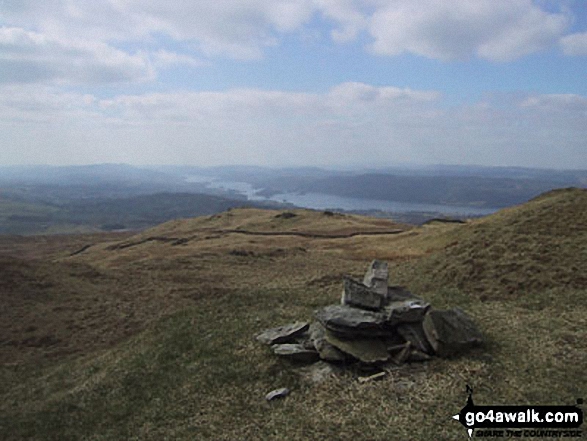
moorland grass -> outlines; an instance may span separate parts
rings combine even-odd
[[[103,440],[134,439],[230,439],[439,440],[465,439],[465,430],[451,418],[466,403],[465,385],[472,385],[477,404],[573,404],[587,392],[587,324],[586,287],[581,285],[585,239],[582,212],[568,207],[582,203],[583,195],[556,193],[495,217],[460,225],[427,226],[389,237],[336,239],[331,240],[284,237],[244,237],[230,233],[210,238],[208,232],[199,233],[193,223],[188,227],[179,222],[175,234],[195,236],[188,244],[146,243],[123,249],[108,249],[108,245],[91,247],[88,251],[72,257],[59,257],[56,268],[87,264],[108,280],[117,280],[118,294],[135,307],[143,325],[118,343],[59,358],[43,358],[0,366],[0,428],[4,439],[80,439]],[[360,277],[372,257],[390,259],[391,282],[403,284],[438,308],[461,306],[475,319],[486,338],[485,346],[460,357],[394,367],[382,381],[360,384],[356,379],[360,372],[352,367],[320,384],[312,384],[299,376],[299,367],[278,359],[252,337],[264,328],[311,318],[315,308],[339,301],[342,273]],[[288,398],[267,404],[263,395],[279,386],[292,389]],[[517,242],[526,244],[515,253],[487,252],[481,245],[488,239],[493,247],[515,248]],[[556,215],[566,206],[570,231],[562,234]],[[497,277],[515,261],[528,271],[514,271],[515,279]],[[118,305],[110,300],[101,317],[111,317]],[[483,268],[474,271],[467,259],[472,259]],[[68,283],[87,276],[77,271]],[[545,256],[550,260],[533,273]],[[402,250],[410,252],[410,259],[402,258]],[[551,240],[546,248],[536,241]],[[124,320],[110,322],[112,326],[124,324]],[[166,234],[174,232],[166,225]]]

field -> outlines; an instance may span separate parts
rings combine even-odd
[[[450,417],[465,405],[467,383],[472,386],[477,404],[573,404],[587,393],[587,278],[587,191],[573,189],[550,192],[527,203],[463,224],[436,222],[416,227],[379,219],[307,210],[277,211],[239,208],[216,215],[172,221],[134,235],[127,233],[25,238],[3,237],[0,243],[0,429],[3,439],[107,440],[130,439],[236,439],[430,440],[466,439],[466,431]],[[260,330],[298,320],[311,319],[316,308],[339,301],[343,274],[360,276],[374,257],[390,262],[390,283],[405,285],[438,308],[460,306],[475,319],[487,339],[485,346],[461,357],[393,367],[381,381],[360,384],[356,377],[362,373],[352,366],[318,384],[308,379],[303,368],[278,359],[252,338]],[[264,398],[267,391],[286,386],[293,392],[286,399],[269,403]]]

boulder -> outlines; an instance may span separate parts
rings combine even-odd
[[[370,364],[388,361],[390,357],[390,355],[387,350],[387,346],[383,340],[375,338],[367,339],[342,339],[327,330],[325,334],[327,341],[341,351],[355,358],[364,363]]]
[[[297,322],[279,327],[266,330],[256,336],[257,341],[269,345],[287,343],[293,342],[297,338],[303,335],[308,329],[310,325],[306,322]]]
[[[358,337],[375,337],[386,336],[391,332],[386,323],[386,317],[383,313],[355,308],[348,305],[331,305],[318,310],[315,314],[319,322],[327,329],[340,336],[349,338]]]
[[[381,308],[386,295],[382,294],[374,289],[370,288],[359,282],[349,277],[345,277],[343,284],[343,291],[341,300],[341,304],[355,306],[361,308],[372,310],[377,310]]]
[[[430,307],[430,304],[420,300],[408,299],[410,300],[405,300],[393,301],[385,306],[385,311],[387,315],[387,321],[390,327],[396,326],[403,323],[421,322]]]
[[[319,322],[313,322],[310,326],[309,333],[310,337],[309,337],[315,349],[318,353],[321,359],[330,362],[343,362],[348,358],[345,354],[327,341],[325,336],[326,330]]]
[[[370,265],[364,277],[363,284],[379,294],[383,298],[387,297],[388,279],[388,264],[385,262],[377,260],[373,260]]]
[[[273,352],[277,355],[295,362],[307,363],[317,361],[319,357],[317,351],[305,348],[302,344],[278,344],[272,346]]]
[[[396,327],[397,332],[415,349],[421,352],[428,354],[433,354],[434,351],[424,331],[422,323],[407,323],[401,324]]]
[[[425,317],[423,323],[423,329],[427,338],[435,352],[440,357],[448,357],[460,353],[473,347],[482,344],[483,338],[480,332],[471,318],[463,311],[459,308],[455,308],[448,310],[433,310],[428,312]]]

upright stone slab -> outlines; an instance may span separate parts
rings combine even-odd
[[[388,284],[388,264],[385,262],[377,260],[373,260],[370,265],[364,277],[363,284],[371,289],[376,292],[384,298],[387,296]]]
[[[331,305],[316,311],[315,315],[319,322],[327,329],[344,338],[377,337],[390,335],[391,330],[386,324],[386,318],[385,314],[378,312],[365,310],[346,305]]]
[[[425,317],[423,323],[423,327],[425,334],[433,349],[439,357],[448,357],[465,351],[475,346],[482,344],[483,338],[480,332],[471,318],[463,311],[459,308],[455,308],[448,310],[433,310],[428,312]]]
[[[300,337],[309,327],[309,323],[305,322],[297,322],[279,327],[266,330],[257,335],[256,338],[259,342],[270,345],[276,344],[289,343],[293,342],[296,338]]]
[[[382,307],[385,295],[378,292],[374,289],[370,288],[359,282],[349,277],[345,277],[343,283],[343,290],[341,304],[355,306],[361,308],[372,310],[377,310]]]

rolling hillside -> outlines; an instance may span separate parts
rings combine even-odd
[[[53,241],[49,252],[27,252],[26,247],[43,247],[43,242],[19,242],[18,257],[3,242],[0,270],[2,340],[0,344],[0,427],[6,439],[276,439],[415,439],[463,439],[466,435],[461,426],[450,417],[464,406],[466,383],[474,387],[476,402],[486,404],[573,404],[587,392],[587,306],[586,301],[587,191],[569,188],[545,194],[529,202],[465,224],[436,223],[415,227],[379,219],[304,210],[235,209],[216,215],[167,222],[136,235],[120,237],[64,236],[59,248]],[[379,382],[358,384],[354,367],[317,385],[306,379],[298,367],[277,359],[251,337],[262,329],[310,317],[316,308],[339,301],[343,274],[360,276],[373,257],[390,262],[390,283],[401,283],[439,308],[459,305],[477,321],[488,342],[484,347],[463,357],[395,367]],[[266,403],[264,393],[278,387],[289,387],[293,393],[283,401]]]

